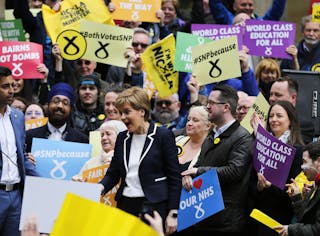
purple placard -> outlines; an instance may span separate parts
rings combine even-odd
[[[257,132],[254,148],[254,153],[253,164],[256,171],[263,174],[267,180],[271,182],[274,185],[282,189],[284,188],[286,183],[291,166],[296,150],[294,147],[289,146],[270,134],[263,128],[259,125]]]
[[[282,22],[271,21],[251,20],[246,20],[246,30],[244,34],[243,44],[249,48],[249,54],[258,56],[262,56],[278,58],[291,59],[291,56],[287,53],[285,51],[288,46],[295,44],[294,40],[295,40],[296,25],[294,23]]]
[[[240,26],[231,25],[227,25],[207,24],[192,24],[191,27],[191,31],[193,35],[201,36],[204,37],[209,38],[213,40],[220,40],[220,39],[232,36],[237,36],[238,44],[238,50],[242,49],[243,36],[244,28]]]

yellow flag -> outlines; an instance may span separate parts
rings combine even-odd
[[[100,23],[109,24],[115,25],[114,24],[113,20],[103,0],[65,0],[61,2],[61,5],[59,11],[55,11],[45,4],[42,5],[42,10],[43,18],[47,32],[51,39],[53,43],[55,43],[59,34],[67,29],[71,29],[79,32],[80,26],[80,21],[84,19]]]
[[[178,92],[178,72],[173,69],[174,60],[175,56],[175,39],[173,33],[157,43],[154,44],[148,47],[141,56],[148,76],[158,90],[160,97],[166,97]]]
[[[255,219],[265,225],[272,229],[277,226],[281,226],[281,224],[270,217],[262,212],[256,209],[253,209],[253,210],[249,216]]]
[[[319,24],[320,20],[320,4],[318,3],[314,3],[312,7],[312,21],[314,22],[318,22]]]
[[[136,217],[116,208],[97,203],[70,193],[68,193],[65,199],[59,214],[52,229],[51,236],[86,236],[90,235],[99,236],[104,236],[108,235],[117,236],[158,236],[157,232],[155,231]]]

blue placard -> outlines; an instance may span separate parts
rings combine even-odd
[[[178,214],[178,224],[177,231],[180,231],[193,225],[224,209],[224,205],[218,177],[215,168],[199,176],[193,180],[193,187],[190,193],[183,188],[181,193],[179,209]]]
[[[92,144],[86,144],[73,142],[61,141],[54,141],[46,139],[33,138],[32,147],[31,151],[36,159],[36,168],[40,176],[49,178],[65,180],[71,180],[71,177],[78,173],[87,160],[88,161],[91,156]]]

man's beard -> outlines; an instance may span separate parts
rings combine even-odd
[[[175,114],[170,112],[171,111],[165,110],[161,112],[157,112],[153,115],[155,115],[156,121],[160,122],[161,124],[165,124],[169,123],[173,121],[177,118],[179,117]]]
[[[316,39],[305,39],[305,41],[308,45],[313,46],[317,45],[318,44],[320,40]]]
[[[60,127],[64,125],[68,120],[70,116],[70,114],[67,116],[65,115],[65,111],[61,111],[64,113],[64,116],[63,117],[59,116],[61,117],[56,117],[54,114],[55,111],[51,112],[52,111],[49,111],[48,118],[50,123],[55,127]]]

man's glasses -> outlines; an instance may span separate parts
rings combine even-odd
[[[140,44],[141,48],[145,48],[144,49],[148,47],[150,45],[148,44],[140,43],[136,42],[132,42],[132,46],[134,47],[138,47]]]
[[[166,107],[167,105],[167,107],[170,106],[174,103],[176,103],[169,100],[159,100],[161,101],[157,101],[156,104],[156,105],[160,107],[163,106],[164,103]]]
[[[91,61],[87,60],[82,60],[84,61],[80,60],[78,60],[77,59],[76,64],[80,66],[84,64],[83,63],[86,65],[90,65],[91,63]]]
[[[244,110],[242,111],[247,112],[250,108],[250,106],[239,106],[235,109],[238,111]]]
[[[56,105],[57,105],[61,102],[64,106],[69,106],[70,105],[70,101],[67,99],[60,99],[59,97],[56,97],[52,98],[51,102],[55,104]]]
[[[217,102],[210,100],[208,100],[207,103],[207,105],[212,106],[216,104],[220,105],[223,104],[227,104],[224,102]]]

